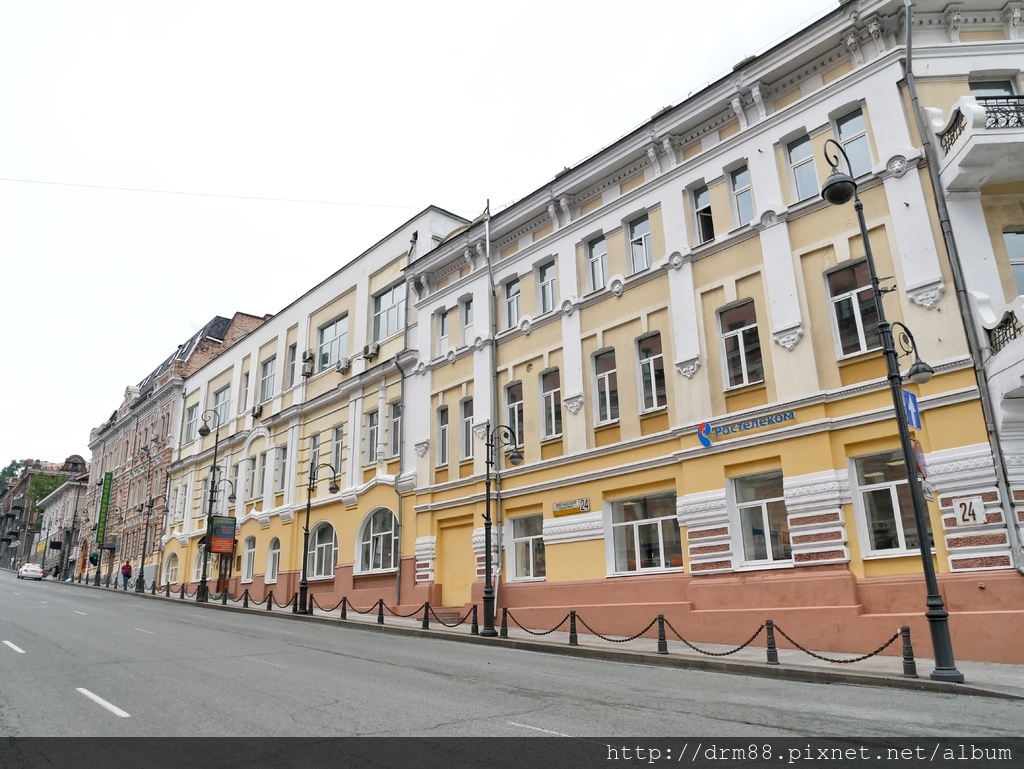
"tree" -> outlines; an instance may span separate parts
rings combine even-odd
[[[0,471],[0,488],[11,480],[15,480],[21,477],[23,470],[27,463],[25,460],[12,460],[7,466]]]
[[[39,501],[46,497],[62,485],[67,481],[67,477],[63,474],[53,475],[47,475],[40,473],[32,477],[25,495],[29,502],[33,505],[38,505]]]

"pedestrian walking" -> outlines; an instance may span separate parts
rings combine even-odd
[[[121,569],[121,573],[123,581],[123,585],[124,589],[127,589],[127,583],[129,579],[132,575],[132,567],[130,562],[126,561]]]

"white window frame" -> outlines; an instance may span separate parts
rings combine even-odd
[[[789,141],[786,145],[786,157],[792,184],[794,203],[814,198],[820,190],[814,159],[813,144],[808,134],[804,134]],[[809,182],[811,177],[805,177],[808,166],[813,177],[813,189],[805,189],[801,181]],[[794,158],[794,149],[803,152],[805,147],[807,154]]]
[[[213,405],[212,409],[217,420],[215,424],[211,424],[211,429],[215,429],[228,421],[229,415],[230,391],[230,385],[228,385],[214,392],[213,397]]]
[[[540,384],[542,404],[541,410],[542,416],[542,439],[547,440],[562,437],[562,408],[560,378],[560,371],[556,367],[540,373]],[[553,375],[555,379],[553,388],[549,380]]]
[[[505,388],[506,416],[506,424],[511,430],[517,448],[523,447],[525,438],[523,381],[515,381],[507,384]],[[517,394],[517,399],[513,400]]]
[[[837,355],[840,359],[859,355],[881,348],[881,340],[877,328],[877,320],[872,330],[870,323],[866,323],[860,306],[865,303],[860,296],[865,293],[878,312],[878,305],[870,279],[866,259],[858,259],[843,263],[824,274],[826,294],[830,304],[830,319]],[[863,266],[862,277],[868,277],[868,282],[852,290],[833,295],[830,285],[830,277],[844,271],[851,270],[856,274],[857,268]],[[857,349],[848,352],[844,350],[839,320],[840,305],[845,302],[849,303],[850,315],[854,321],[857,334]]]
[[[745,226],[753,221],[755,213],[750,170],[747,164],[733,168],[729,173],[730,185],[737,227]],[[741,178],[745,174],[746,179]]]
[[[640,379],[639,386],[641,413],[647,413],[667,408],[667,381],[664,366],[664,357],[660,333],[656,332],[644,336],[637,340],[636,345],[638,368]],[[648,352],[644,346],[644,342],[649,342],[657,338],[658,352]]]
[[[241,375],[241,381],[240,396],[238,406],[238,413],[241,413],[247,410],[248,395],[250,379],[250,374],[248,370]]]
[[[364,466],[368,466],[376,464],[377,458],[376,454],[377,450],[378,435],[380,427],[378,409],[365,413],[366,435],[364,449],[363,462]]]
[[[406,286],[405,282],[399,282],[373,296],[374,313],[373,318],[373,342],[379,342],[400,332],[405,326]]]
[[[541,314],[550,312],[555,309],[557,298],[557,285],[556,262],[552,260],[539,266],[537,273],[541,303]]]
[[[331,524],[325,521],[321,521],[316,524],[310,532],[309,547],[307,554],[307,572],[309,580],[329,580],[334,578],[337,564],[338,544],[337,532]],[[324,536],[324,532],[329,532],[329,536]]]
[[[463,399],[460,403],[461,435],[460,460],[471,460],[474,456],[474,436],[473,432],[474,406],[473,397]]]
[[[735,528],[737,541],[735,547],[736,556],[743,567],[769,567],[792,566],[794,562],[792,553],[791,534],[788,521],[788,511],[785,504],[784,479],[781,471],[768,471],[730,479],[729,486],[730,503],[735,515]],[[777,555],[771,535],[764,540],[765,558],[749,557],[747,550],[748,540],[744,523],[744,511],[757,512],[763,537],[765,531],[773,533],[770,506],[780,504],[785,515],[785,542],[780,544],[781,554]],[[780,488],[779,495],[754,499],[740,502],[740,488],[743,484],[756,482],[769,477],[777,477]],[[756,530],[751,530],[750,541],[754,545],[753,539]],[[788,548],[788,555],[783,551]]]
[[[262,498],[265,493],[266,465],[267,452],[263,451],[258,455],[257,468],[256,493],[256,498]]]
[[[339,474],[342,472],[344,433],[344,425],[337,425],[332,428],[331,456],[333,469]]]
[[[276,448],[275,455],[275,474],[274,491],[279,493],[284,491],[286,483],[287,471],[287,445],[281,445]]]
[[[511,329],[518,327],[521,317],[521,288],[519,278],[514,278],[505,282],[504,286],[505,302],[505,310],[506,328]]]
[[[261,372],[259,400],[261,404],[271,400],[274,394],[274,385],[276,366],[276,354],[261,363]]]
[[[168,557],[164,571],[164,580],[165,584],[170,585],[177,584],[179,575],[179,559],[177,553],[171,553]]]
[[[403,406],[402,402],[397,401],[389,404],[389,426],[388,439],[389,457],[395,457],[399,456],[401,449]]]
[[[438,355],[443,355],[449,346],[449,337],[450,311],[446,309],[439,312],[437,316],[438,322]]]
[[[607,284],[608,278],[607,255],[607,242],[603,234],[587,242],[588,277],[593,291],[602,290]]]
[[[442,405],[437,408],[436,415],[437,433],[436,466],[441,467],[447,467],[449,460],[449,410],[446,405]]]
[[[280,566],[281,543],[279,537],[273,537],[268,545],[267,558],[267,566],[264,581],[265,584],[273,584],[277,583]]]
[[[357,573],[387,573],[396,571],[398,566],[397,518],[393,511],[385,507],[375,509],[368,514],[359,528],[358,551],[356,555]],[[390,551],[390,562],[385,564],[385,555]],[[390,525],[389,529],[385,524],[385,518]]]
[[[344,313],[318,328],[317,333],[317,372],[323,371],[333,366],[342,358],[346,356],[348,346],[347,342],[348,332],[348,314]]]
[[[756,319],[756,307],[752,299],[739,302],[719,310],[718,319],[720,331],[724,389],[735,389],[764,381],[764,367],[763,352],[760,345],[759,326]],[[749,306],[753,310],[755,321],[734,329],[727,330],[725,320],[728,315]],[[730,341],[737,344],[739,368],[740,381],[733,382],[733,372],[730,367],[729,348]],[[760,365],[760,377],[753,369],[755,347]]]
[[[683,570],[683,543],[676,510],[676,497],[674,492],[607,501],[605,505],[606,513],[606,532],[610,574],[625,575],[659,572],[677,572]],[[616,521],[617,509],[624,508],[628,505],[638,506],[642,511],[635,519]],[[647,515],[652,502],[666,507],[663,515]],[[642,531],[656,536],[643,538]],[[633,557],[632,569],[629,562],[630,551]],[[672,545],[678,544],[678,552]]]
[[[851,164],[849,172],[852,177],[857,178],[871,172],[872,161],[867,129],[867,119],[862,108],[858,107],[844,113],[835,119],[835,134],[840,144],[846,152]],[[862,128],[844,133],[844,126],[858,114],[863,124]]]
[[[461,307],[462,333],[462,341],[464,346],[472,345],[474,341],[473,334],[474,314],[473,298],[469,297],[462,302]]]
[[[1024,295],[1024,228],[1011,226],[1004,229],[1003,234],[1003,240],[1015,287],[1019,295]]]
[[[292,343],[288,348],[288,357],[287,361],[288,371],[288,388],[295,386],[298,354],[298,347],[297,343]]]
[[[516,516],[509,521],[509,538],[512,544],[509,550],[511,557],[510,580],[519,582],[546,580],[546,569],[545,546],[543,532],[543,513]],[[523,532],[522,528],[528,521],[532,524],[540,523],[540,530],[535,533]]]
[[[653,261],[650,220],[649,215],[645,213],[631,220],[628,225],[629,239],[629,261],[631,274],[636,274],[649,269]],[[642,227],[646,227],[646,231],[641,231]],[[638,260],[638,253],[642,256]]]
[[[194,441],[197,435],[197,428],[199,408],[198,404],[194,404],[186,409],[185,424],[183,443],[188,443]]]
[[[595,413],[597,425],[613,424],[618,421],[620,412],[618,400],[617,373],[615,351],[612,347],[595,353],[592,359],[594,375],[595,399]],[[611,368],[605,371],[599,371],[599,365],[602,360],[609,360],[609,355],[612,364]]]
[[[900,449],[850,458],[849,474],[862,556],[866,559],[919,555],[920,551],[905,464]],[[887,493],[893,513],[891,527],[878,526],[882,521],[873,521],[875,511],[869,499],[877,493]],[[895,477],[875,482],[867,481],[861,465],[870,460],[882,461],[886,467],[893,468]],[[890,548],[875,547],[875,534],[884,530],[889,527],[896,538],[895,546]],[[932,549],[934,553],[934,534],[929,516],[925,515]],[[901,504],[901,492],[905,496]]]
[[[701,245],[713,241],[715,237],[713,214],[710,192],[708,185],[703,185],[693,190],[695,230],[696,234],[697,244]]]
[[[245,539],[243,546],[242,569],[240,580],[243,583],[250,583],[254,580],[255,562],[256,540],[254,536],[250,536]]]
[[[249,502],[256,499],[256,467],[257,457],[247,457],[246,462],[245,489],[245,501]]]

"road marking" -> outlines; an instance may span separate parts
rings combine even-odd
[[[76,688],[77,691],[119,717],[126,718],[130,717],[130,714],[124,711],[88,690],[83,688]]]
[[[87,614],[83,612],[76,610],[75,609],[74,613],[84,616],[87,616]]]
[[[570,735],[560,733],[540,728],[527,725],[521,724],[514,722],[507,722],[511,725],[527,729],[538,731],[557,736],[566,737],[570,737]]]
[[[149,634],[155,634],[154,632],[146,630],[139,628],[132,628],[137,631]]]
[[[43,601],[41,601],[42,604],[46,604],[49,602]]]
[[[22,649],[10,642],[4,639],[3,644],[7,646],[13,650],[18,653],[26,653]]]
[[[281,668],[285,668],[286,666],[281,665],[254,657],[245,657],[248,659]]]

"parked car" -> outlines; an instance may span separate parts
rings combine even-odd
[[[27,563],[20,567],[17,574],[18,579],[30,579],[43,580],[44,572],[40,565],[32,563]]]

